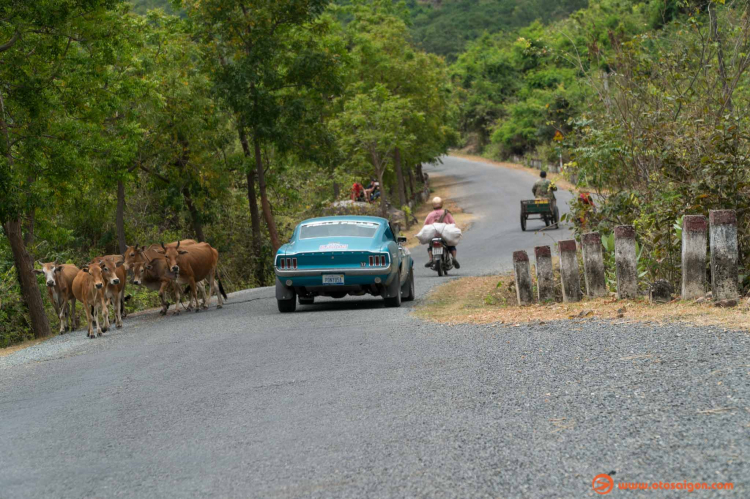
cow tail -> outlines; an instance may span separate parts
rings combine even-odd
[[[223,287],[222,283],[220,279],[217,279],[219,289],[224,299],[228,299],[228,297]]]

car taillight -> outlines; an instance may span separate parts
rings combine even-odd
[[[293,258],[292,261],[292,263],[293,269],[297,269],[297,258]]]
[[[291,269],[292,267],[292,262],[290,258],[287,258],[286,261],[286,265],[287,269]]]
[[[369,266],[372,267],[375,265],[374,262],[374,258],[373,256],[369,256]]]
[[[279,261],[279,268],[281,269],[285,269],[285,260],[286,259],[282,258]]]
[[[386,259],[385,255],[381,255],[380,260],[380,265],[382,266],[386,266]]]

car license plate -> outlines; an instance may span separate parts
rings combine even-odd
[[[344,275],[322,275],[322,281],[324,285],[344,285]]]
[[[549,200],[544,199],[540,199],[535,201],[535,204],[549,204]]]
[[[433,255],[442,255],[443,253],[443,248],[441,247],[436,247],[434,248],[433,249]]]

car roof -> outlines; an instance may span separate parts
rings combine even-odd
[[[340,221],[352,221],[369,222],[383,224],[388,224],[388,220],[380,217],[368,216],[330,216],[326,217],[321,217],[313,218],[302,221],[299,225],[315,222]]]

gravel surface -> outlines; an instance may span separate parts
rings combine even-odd
[[[528,326],[448,326],[423,323],[409,315],[411,305],[387,311],[379,298],[326,300],[288,315],[279,315],[271,288],[235,293],[223,309],[163,318],[153,313],[127,319],[123,329],[89,341],[82,330],[0,359],[0,498],[9,497],[551,497],[594,496],[590,485],[595,474],[613,472],[615,481],[734,481],[734,497],[748,497],[750,438],[750,335],[718,329],[567,321]],[[537,235],[512,231],[510,223],[480,219],[459,247],[464,275],[481,273],[486,259],[497,268],[514,248],[537,244]],[[465,190],[476,184],[490,209],[506,206],[486,184],[516,181],[519,193],[533,184],[533,177],[504,176],[507,171],[473,163],[466,170]],[[419,296],[443,280],[423,268],[423,252],[415,252]],[[487,237],[493,226],[502,237]],[[664,497],[650,491],[641,497]]]

